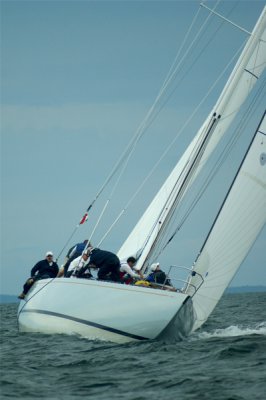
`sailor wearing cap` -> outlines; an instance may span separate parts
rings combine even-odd
[[[159,263],[155,263],[151,265],[150,270],[151,271],[149,275],[146,277],[146,281],[153,283],[167,285],[171,286],[171,283],[164,271],[163,272],[160,268],[160,264]]]
[[[23,300],[25,296],[35,281],[42,279],[53,278],[57,276],[59,269],[57,264],[53,259],[53,254],[51,251],[47,251],[45,255],[45,259],[40,261],[39,262],[35,264],[31,271],[31,278],[28,279],[24,285],[23,290],[23,291],[18,297]]]

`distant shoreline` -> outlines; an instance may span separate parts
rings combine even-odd
[[[239,287],[230,287],[226,289],[225,294],[242,293],[251,293],[266,292],[266,286],[243,286]],[[15,303],[19,303],[19,298],[18,300],[17,296],[13,295],[0,294],[0,304]]]
[[[261,292],[265,292],[266,290],[266,286],[262,286],[262,285],[260,286],[248,286],[234,287],[230,287],[226,289],[225,294],[228,293],[246,293]]]

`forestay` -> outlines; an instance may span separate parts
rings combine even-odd
[[[148,258],[151,258],[155,242],[163,232],[171,215],[192,183],[233,120],[240,107],[243,103],[252,89],[264,69],[266,61],[266,6],[245,46],[237,63],[230,76],[226,85],[213,109],[174,169],[149,206],[135,227],[118,252],[119,259],[124,259],[130,255],[134,255],[138,257],[137,269],[141,269],[146,265]]]
[[[204,282],[196,293],[193,298],[193,306],[196,313],[196,321],[194,327],[194,331],[205,322],[224,292],[264,226],[266,221],[266,119],[265,115],[257,131],[249,150],[222,208],[199,256],[195,263],[193,270],[197,272],[203,276]],[[196,274],[191,278],[190,283],[198,287],[201,282]],[[187,293],[193,295],[190,285],[188,286]]]

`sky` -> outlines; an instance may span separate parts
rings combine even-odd
[[[60,254],[85,211],[96,195],[152,105],[199,7],[200,1],[22,1],[1,1],[1,215],[1,279],[0,294],[18,294],[33,265],[44,257],[46,251],[52,250],[56,256]],[[191,66],[192,78],[186,78],[186,69],[181,72],[182,79],[176,81],[164,106],[141,140],[137,149],[130,161],[131,170],[126,171],[117,190],[115,181],[111,182],[92,208],[88,221],[80,227],[63,252],[64,255],[70,246],[90,236],[106,200],[112,194],[110,209],[95,231],[93,242],[98,242],[119,211],[133,197],[148,171],[177,134],[177,130],[189,117],[217,76],[244,40],[245,34],[225,22],[208,53],[201,55],[200,67]],[[220,175],[221,182],[213,187],[211,196],[206,198],[199,216],[192,214],[187,225],[178,236],[175,250],[171,252],[168,261],[175,264],[191,266],[203,242],[221,199],[220,190],[223,185],[230,184],[230,172],[237,167],[249,135],[255,130],[264,109],[260,103],[248,129],[248,133],[228,161]],[[207,99],[189,127],[171,149],[165,162],[145,186],[143,192],[128,209],[118,225],[106,239],[101,247],[116,252],[127,236],[188,143],[215,103],[230,72],[230,68]],[[233,281],[231,286],[266,285],[265,258],[266,231],[265,227]],[[216,10],[248,30],[252,30],[263,8],[265,1],[219,1]],[[206,18],[208,11],[201,8],[201,18]],[[206,4],[213,9],[216,3],[208,0]]]

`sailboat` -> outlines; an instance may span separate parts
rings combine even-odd
[[[264,112],[231,185],[224,198],[206,238],[191,267],[182,267],[188,277],[175,286],[176,290],[167,290],[167,286],[149,287],[123,284],[95,279],[63,278],[45,279],[37,281],[19,305],[18,320],[20,331],[29,332],[76,334],[92,339],[106,340],[119,343],[125,342],[166,338],[181,339],[189,335],[204,324],[210,315],[242,263],[265,224],[266,212],[266,117]],[[192,186],[197,180],[215,149],[222,139],[242,105],[263,72],[266,62],[266,7],[258,20],[228,80],[215,105],[168,177],[117,253],[121,260],[133,255],[137,258],[136,269],[145,273],[158,254],[158,248],[172,221],[175,213]],[[180,267],[171,264],[168,274],[174,285],[175,279],[171,274]],[[175,229],[164,243],[169,244],[176,233]]]

